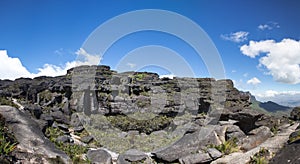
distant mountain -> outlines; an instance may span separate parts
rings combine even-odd
[[[268,111],[269,112],[285,111],[287,111],[292,108],[286,106],[280,105],[274,102],[270,101],[267,102],[264,102],[259,104],[260,107]]]
[[[263,113],[274,115],[281,115],[279,116],[285,115],[289,115],[290,111],[291,113],[292,108],[287,106],[280,105],[274,102],[270,101],[265,102],[261,102],[257,100],[256,100],[255,96],[251,95],[251,105],[252,109],[258,110],[259,111]]]

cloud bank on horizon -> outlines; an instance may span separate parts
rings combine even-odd
[[[22,63],[19,58],[13,58],[9,56],[6,50],[0,50],[0,75],[1,75],[0,79],[5,79],[14,80],[18,78],[24,77],[25,78],[32,78],[40,76],[56,76],[65,75],[67,72],[67,70],[76,66],[85,65],[98,65],[101,59],[100,55],[92,54],[87,53],[83,48],[81,48],[74,53],[78,56],[78,60],[67,62],[64,65],[60,66],[49,64],[44,64],[42,68],[38,68],[38,73],[32,73],[27,70],[22,64]]]
[[[280,92],[272,90],[267,90],[267,91],[263,93],[255,94],[255,97],[261,101],[263,102],[272,101],[282,105],[293,107],[296,106],[300,106],[300,102],[299,99],[300,95],[300,91],[286,91]]]

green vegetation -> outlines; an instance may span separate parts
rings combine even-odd
[[[114,116],[108,116],[107,119],[111,124],[111,125],[120,129],[124,131],[134,130],[138,130],[139,132],[149,134],[153,131],[161,130],[162,129],[170,124],[172,120],[172,118],[163,115],[159,115],[153,118],[149,119],[141,120],[135,119],[132,117],[131,117],[124,115],[118,115]],[[143,113],[144,117],[147,117],[147,113]]]
[[[141,73],[143,72],[139,73],[136,73],[134,76],[135,79],[139,81],[143,80],[145,78],[147,74],[145,73]]]
[[[61,130],[57,128],[50,127],[46,129],[45,135],[48,137],[51,142],[55,143],[56,147],[61,150],[65,152],[73,161],[75,163],[76,160],[76,163],[89,163],[86,160],[81,158],[80,156],[88,151],[88,147],[86,146],[79,145],[68,143],[64,143],[58,142],[57,143],[56,138],[64,134]]]
[[[16,148],[17,142],[13,135],[10,133],[5,125],[5,120],[1,114],[0,117],[0,159],[4,159],[5,158]]]
[[[278,133],[279,129],[278,130],[278,125],[275,125],[270,129],[273,134],[276,135]]]
[[[74,162],[74,160],[78,161],[81,160],[77,158],[79,158],[81,157],[79,156],[87,152],[88,150],[89,149],[85,146],[79,145],[68,143],[55,142],[56,147],[61,150],[64,151]]]
[[[291,143],[295,142],[296,141],[300,140],[300,130],[299,130],[295,132],[290,135],[288,142]]]
[[[45,90],[39,93],[40,102],[41,101],[47,102],[50,101],[52,98],[52,94],[49,90]]]
[[[266,148],[261,148],[260,151],[253,156],[250,161],[249,164],[267,164],[268,162],[268,156],[270,156],[270,154],[269,150],[265,149]]]
[[[250,105],[251,109],[256,110],[262,113],[267,114],[272,114],[270,113],[264,109],[259,106],[259,102],[257,101],[252,101],[252,104]]]
[[[164,147],[173,143],[182,137],[183,133],[177,133],[170,129],[175,127],[164,127],[159,130],[163,131],[151,131],[153,130],[151,126],[158,123],[160,119],[158,118],[161,117],[167,119],[171,122],[175,120],[181,122],[190,122],[192,115],[189,113],[175,117],[169,117],[152,113],[147,113],[137,112],[126,116],[127,118],[123,115],[106,116],[99,114],[95,114],[91,116],[90,121],[93,124],[85,124],[85,128],[94,138],[100,145],[107,148],[112,151],[119,153],[123,153],[128,150],[134,148],[146,152],[150,152],[159,148]],[[123,124],[122,119],[127,120],[126,123],[133,119],[134,121],[130,123],[131,125],[139,123],[138,125],[142,128],[142,122],[148,122],[146,129],[150,129],[151,133],[146,135],[145,132],[138,132],[140,133],[132,132],[125,132],[138,129],[129,129],[124,125],[125,130],[120,128],[115,124]],[[181,129],[181,126],[177,126],[177,128]],[[121,117],[119,118],[114,118],[112,117]],[[92,146],[91,144],[88,145]]]
[[[239,149],[237,143],[237,139],[235,138],[231,138],[233,139],[230,139],[226,141],[220,145],[214,146],[210,146],[215,148],[224,154],[226,155],[230,154],[234,152],[237,152]]]
[[[18,106],[12,102],[13,101],[6,99],[8,98],[2,97],[0,97],[0,105],[6,105],[11,106],[17,108],[18,108]]]
[[[55,142],[56,138],[64,134],[60,129],[51,127],[49,127],[46,129],[45,136],[48,137],[51,142]]]

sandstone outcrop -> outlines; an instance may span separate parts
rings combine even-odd
[[[5,106],[0,108],[0,113],[8,119],[13,132],[19,142],[18,147],[28,153],[32,153],[31,148],[35,148],[34,153],[39,153],[46,158],[55,158],[59,156],[64,162],[84,160],[84,156],[94,163],[128,162],[155,161],[165,162],[198,163],[211,162],[232,151],[241,148],[248,150],[265,141],[271,134],[270,130],[278,124],[276,120],[250,109],[250,93],[237,90],[231,80],[218,80],[211,78],[190,78],[176,77],[172,79],[166,78],[159,78],[158,74],[146,72],[130,72],[118,73],[112,70],[107,66],[80,66],[68,70],[66,75],[57,77],[38,77],[33,79],[21,78],[14,81],[6,80],[0,80],[0,96],[5,102],[15,100],[25,108],[19,110]],[[106,148],[120,154],[118,158],[107,153]],[[234,146],[231,150],[225,150],[227,145]],[[67,154],[57,149],[64,150]]]

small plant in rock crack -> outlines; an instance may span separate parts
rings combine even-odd
[[[3,157],[8,155],[9,154],[16,148],[17,142],[13,135],[10,133],[5,125],[5,120],[1,114],[0,116],[0,160]]]
[[[276,135],[277,134],[279,130],[277,125],[275,125],[270,129],[273,134]]]
[[[231,138],[233,139],[230,139],[226,141],[220,145],[211,146],[209,147],[213,147],[215,148],[221,152],[226,155],[230,154],[234,152],[237,152],[239,149],[237,143],[237,139],[235,138]]]
[[[271,155],[271,153],[268,149],[262,148],[261,147],[260,151],[253,156],[248,164],[266,164],[268,163],[268,159]]]

